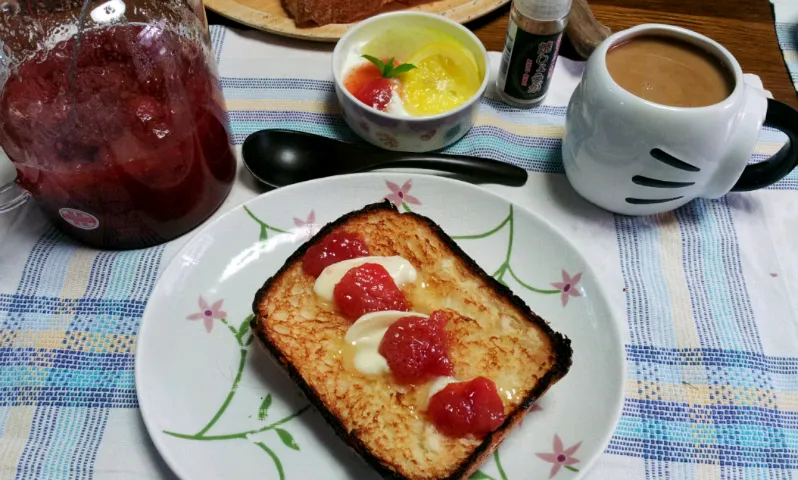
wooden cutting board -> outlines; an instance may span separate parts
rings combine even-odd
[[[216,13],[253,28],[283,36],[322,42],[334,42],[344,35],[349,28],[357,23],[330,25],[298,28],[283,8],[280,0],[205,0],[205,6]],[[465,23],[487,14],[508,3],[511,0],[436,0],[429,2],[408,4],[396,2],[386,5],[380,13],[399,10],[421,11],[443,15],[459,23]]]

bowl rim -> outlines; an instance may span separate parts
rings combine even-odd
[[[469,108],[485,94],[490,77],[490,71],[489,58],[484,43],[470,30],[463,25],[444,16],[425,12],[409,11],[396,11],[377,15],[360,22],[348,30],[337,42],[332,55],[332,68],[335,87],[338,90],[359,108],[363,108],[380,117],[388,119],[413,122],[432,121],[453,116]],[[480,53],[484,61],[484,69],[482,82],[479,89],[467,100],[455,108],[435,115],[417,116],[405,116],[387,113],[365,105],[355,98],[353,94],[344,87],[340,72],[336,68],[337,59],[344,54],[342,45],[360,29],[370,24],[380,22],[391,17],[424,17],[450,25],[460,30],[468,36],[472,38],[479,47]]]

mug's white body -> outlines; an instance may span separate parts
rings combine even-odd
[[[641,25],[609,37],[594,52],[587,63],[584,74],[569,103],[562,152],[565,170],[571,184],[579,194],[598,206],[617,213],[632,215],[646,215],[671,210],[698,197],[717,198],[729,192],[739,178],[754,148],[767,111],[767,100],[762,91],[745,83],[739,64],[725,48],[708,38],[687,30],[667,25]],[[731,95],[720,103],[706,107],[692,108],[671,107],[650,102],[628,92],[615,83],[606,67],[606,54],[612,46],[643,34],[667,35],[697,44],[720,59],[734,76],[735,86]]]

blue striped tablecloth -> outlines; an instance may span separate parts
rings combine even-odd
[[[580,75],[581,64],[560,61],[546,105],[529,111],[514,110],[488,98],[483,102],[478,125],[449,151],[495,158],[521,165],[530,171],[530,182],[523,188],[486,187],[538,212],[569,236],[602,275],[621,317],[626,319],[628,375],[623,417],[606,451],[587,478],[798,478],[798,250],[794,245],[798,234],[798,170],[768,190],[694,202],[674,212],[643,218],[618,217],[586,204],[567,185],[559,155],[566,103]],[[106,479],[167,478],[169,474],[146,436],[137,407],[133,377],[133,353],[141,315],[159,272],[186,239],[142,251],[102,252],[79,246],[52,229],[32,203],[0,218],[0,478]],[[329,73],[329,47],[215,27],[211,30],[236,145],[250,132],[264,128],[291,128],[350,140],[354,138],[338,114]],[[777,31],[795,80],[797,76],[798,17],[778,17]],[[259,192],[243,171],[222,212]],[[764,158],[779,148],[781,136],[765,130],[752,160]]]

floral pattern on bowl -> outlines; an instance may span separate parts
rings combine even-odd
[[[372,144],[388,150],[402,151],[425,152],[441,149],[455,142],[464,136],[476,121],[476,114],[479,106],[478,102],[453,116],[427,120],[420,118],[390,118],[378,114],[370,108],[344,96],[342,92],[337,91],[345,122],[360,137]]]

